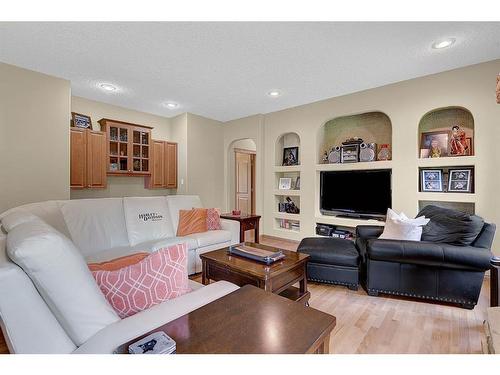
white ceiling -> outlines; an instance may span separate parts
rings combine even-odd
[[[73,95],[169,117],[186,111],[223,121],[260,113],[265,113],[417,77],[500,58],[500,23],[341,23],[337,22],[319,23],[269,23],[171,23],[115,23],[0,23],[0,61],[71,80]],[[442,50],[433,50],[430,45],[435,41],[447,37],[457,38],[454,47]],[[108,94],[97,87],[102,81],[112,83],[120,89]],[[280,89],[284,95],[271,99],[265,94],[272,89]],[[166,101],[179,102],[180,108],[170,110],[161,105]]]

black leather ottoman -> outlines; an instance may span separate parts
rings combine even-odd
[[[307,275],[309,280],[313,281],[347,286],[350,290],[357,290],[359,285],[359,268],[360,258],[359,253],[353,241],[335,238],[328,238],[312,237],[310,238],[304,238],[299,245],[297,251],[303,253],[309,254],[310,258],[307,265]]]

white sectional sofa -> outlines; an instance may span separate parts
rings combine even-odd
[[[95,199],[41,202],[18,207],[0,214],[0,221],[21,215],[35,216],[54,229],[58,236],[69,239],[69,244],[82,259],[81,263],[86,272],[85,262],[99,262],[142,251],[151,252],[172,244],[186,243],[188,248],[188,273],[201,272],[201,253],[239,243],[239,222],[221,219],[222,229],[180,237],[174,236],[177,231],[179,210],[203,207],[198,196],[173,195],[164,197]],[[12,233],[16,243],[24,246],[21,229],[9,233],[2,227],[0,233],[0,324],[11,353],[111,353],[119,345],[227,294],[237,289],[235,285],[225,282],[219,282],[206,286],[190,281],[192,292],[121,320],[113,315],[103,327],[96,324],[96,332],[82,342],[74,339],[74,331],[67,329],[68,322],[61,322],[60,313],[54,306],[51,296],[40,288],[40,283],[34,282],[23,269],[9,259],[6,243],[15,241],[7,237]],[[150,233],[130,226],[131,211],[136,204],[158,208],[155,218],[161,217],[161,231]],[[36,230],[31,232],[32,243],[37,244]],[[89,317],[82,313],[83,319],[88,326]],[[46,239],[41,237],[40,241],[41,247]],[[73,306],[64,306],[70,311]],[[75,290],[75,297],[81,291]]]

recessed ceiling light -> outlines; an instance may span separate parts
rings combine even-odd
[[[117,89],[114,85],[107,83],[103,83],[98,86],[105,91],[112,92],[112,91],[116,91]]]
[[[267,94],[269,97],[273,97],[273,98],[281,96],[281,91],[277,90],[272,90],[267,93]]]
[[[174,102],[165,102],[164,105],[166,108],[171,109],[175,109],[179,107],[179,104]]]
[[[432,44],[432,48],[435,49],[443,49],[449,47],[455,43],[455,38],[449,38],[439,41],[438,41]]]

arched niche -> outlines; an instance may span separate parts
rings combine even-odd
[[[297,147],[298,149],[296,157],[297,157],[297,164],[295,165],[300,165],[301,156],[300,149],[300,137],[297,133],[289,132],[290,133],[285,133],[278,137],[276,141],[275,152],[275,165],[280,166],[284,165],[284,150],[288,148],[292,148]]]
[[[390,118],[385,113],[377,111],[339,117],[333,119],[326,122],[319,132],[318,139],[318,163],[323,163],[324,152],[328,152],[337,146],[341,146],[343,142],[349,138],[356,137],[361,138],[366,143],[375,143],[379,146],[385,144],[392,148],[392,126]]]
[[[465,108],[457,106],[449,107],[435,109],[426,113],[419,122],[418,131],[418,141],[419,147],[417,156],[421,158],[431,157],[433,155],[430,151],[431,147],[431,143],[434,139],[436,147],[439,147],[439,153],[440,157],[453,156],[469,156],[474,155],[474,119],[472,113]],[[465,149],[465,154],[456,151],[462,147],[451,144],[458,141],[462,143]],[[458,126],[458,131],[452,128]]]

